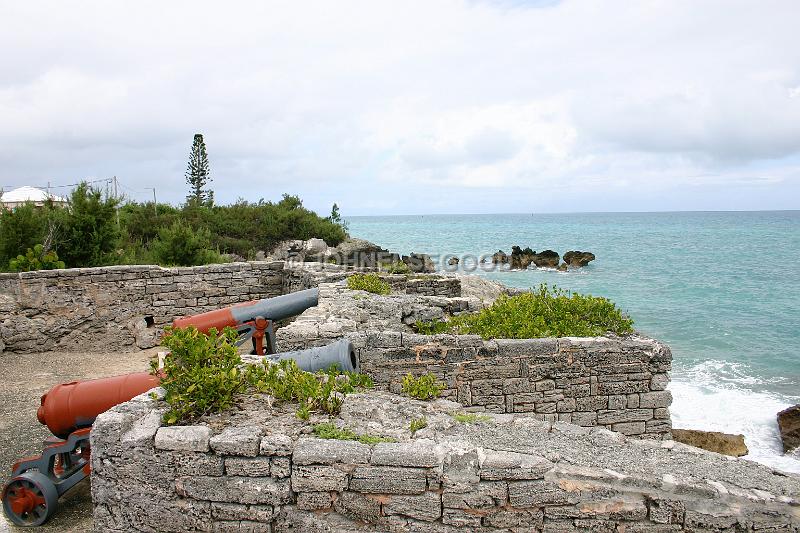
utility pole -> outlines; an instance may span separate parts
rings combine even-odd
[[[153,195],[154,207],[155,215],[158,216],[157,207],[156,188],[154,187],[152,187]]]
[[[118,190],[117,177],[113,176],[114,193],[114,197],[117,201],[116,208],[116,223],[119,229],[120,224],[119,209],[119,203]]]

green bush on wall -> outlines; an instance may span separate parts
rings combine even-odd
[[[356,274],[347,278],[347,285],[350,290],[361,290],[380,295],[388,295],[391,291],[391,286],[387,282],[383,280],[376,274]]]
[[[542,284],[535,291],[514,296],[502,296],[491,306],[476,313],[456,316],[447,321],[440,321],[417,324],[418,332],[425,334],[450,333],[480,335],[483,339],[500,338],[534,338],[575,336],[580,337],[600,336],[607,334],[626,335],[633,332],[633,320],[621,312],[613,302],[605,298],[569,292],[559,288]]]

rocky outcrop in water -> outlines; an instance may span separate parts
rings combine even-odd
[[[558,267],[560,257],[557,252],[548,249],[538,253],[529,247],[522,249],[518,246],[512,246],[512,253],[510,258],[511,268],[516,269],[526,269],[532,264],[539,268],[554,268]]]
[[[499,250],[492,255],[492,264],[507,264],[509,261],[509,257],[503,250]]]
[[[425,254],[412,253],[408,256],[402,256],[402,261],[408,266],[412,273],[431,273],[436,271],[435,266],[429,255]]]
[[[778,413],[777,418],[784,451],[786,453],[790,452],[800,447],[800,404],[788,408]]]
[[[726,434],[726,433],[684,429],[672,429],[673,440],[706,450],[726,455],[737,457],[743,456],[748,454],[748,449],[744,441],[744,436],[740,434]]]
[[[564,262],[567,266],[574,268],[587,266],[591,261],[595,260],[595,256],[592,252],[576,251],[568,251],[563,255]]]

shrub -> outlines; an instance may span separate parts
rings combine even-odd
[[[491,420],[490,416],[473,413],[453,413],[451,415],[454,420],[459,423],[464,424],[473,424],[481,422],[486,422]]]
[[[32,203],[27,203],[12,210],[0,207],[0,266],[6,267],[11,260],[21,254],[25,254],[28,249],[33,249],[36,244],[44,241],[47,223],[44,209],[35,207]]]
[[[427,400],[437,398],[445,386],[438,381],[434,375],[429,373],[416,378],[409,372],[403,379],[402,384],[402,391],[407,395],[414,398],[422,400]]]
[[[381,264],[382,268],[389,274],[409,274],[412,272],[409,266],[405,262],[399,261],[394,263],[386,264]]]
[[[57,211],[63,212],[63,227],[55,248],[68,267],[100,266],[114,261],[113,253],[117,248],[120,235],[116,220],[116,211],[119,201],[110,197],[103,199],[101,191],[89,187],[86,183],[82,183],[70,194],[69,209]]]
[[[375,444],[383,442],[396,442],[396,439],[383,437],[374,436],[367,434],[357,434],[348,428],[338,428],[334,423],[322,423],[314,426],[313,431],[316,436],[323,439],[348,440],[357,441],[366,444]]]
[[[237,393],[252,391],[267,393],[280,400],[299,402],[298,417],[307,419],[311,411],[317,410],[331,414],[337,413],[346,394],[373,386],[371,378],[362,374],[349,372],[341,373],[334,367],[325,372],[310,373],[299,369],[294,360],[282,360],[276,364],[265,359],[262,364],[243,365],[235,344],[238,337],[237,330],[227,327],[220,333],[212,327],[206,336],[193,327],[181,329],[168,329],[161,343],[171,350],[162,370],[157,369],[157,362],[151,363],[151,372],[161,375],[161,385],[166,391],[165,400],[169,406],[163,422],[169,424],[196,419],[206,414],[217,412],[232,405]]]
[[[65,263],[59,260],[56,252],[51,250],[45,251],[42,244],[36,244],[33,249],[28,249],[25,255],[19,255],[16,259],[12,259],[9,264],[11,270],[16,271],[51,270],[65,268]]]
[[[491,306],[476,313],[456,316],[446,322],[418,323],[416,328],[422,333],[432,333],[451,332],[461,334],[476,334],[485,339],[496,338],[530,338],[575,336],[579,337],[598,336],[610,333],[624,336],[633,332],[633,320],[626,316],[609,299],[569,292],[542,284],[537,290],[511,297],[503,295]]]
[[[171,226],[160,230],[156,239],[152,244],[153,255],[159,264],[166,265],[190,266],[223,261],[216,251],[211,249],[211,234],[207,229],[193,230],[190,226],[175,221]]]
[[[410,431],[413,433],[428,426],[427,418],[423,417],[417,419],[413,419],[410,424]]]
[[[161,385],[166,391],[165,400],[170,407],[162,419],[168,424],[195,419],[206,414],[220,411],[232,405],[234,394],[243,390],[248,384],[240,368],[241,359],[237,352],[236,341],[239,335],[235,329],[227,327],[220,333],[212,327],[207,335],[200,332],[193,327],[182,329],[168,329],[161,343],[172,351],[164,360],[164,367],[161,373]],[[158,373],[157,361],[152,361],[151,368],[153,373]]]
[[[381,295],[385,295],[391,293],[391,286],[376,274],[356,274],[347,278],[347,285],[349,289],[356,290],[361,290],[372,293]]]

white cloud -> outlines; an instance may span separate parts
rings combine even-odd
[[[86,175],[116,175],[133,188],[157,186],[163,198],[179,201],[184,197],[183,171],[193,132],[205,133],[220,201],[242,196],[276,198],[283,192],[299,192],[312,207],[324,209],[336,200],[350,213],[377,208],[393,211],[488,211],[556,197],[574,209],[596,209],[585,202],[599,189],[618,196],[608,208],[625,209],[627,205],[661,207],[653,197],[671,198],[680,206],[682,187],[703,181],[708,207],[715,207],[714,190],[758,185],[764,191],[750,207],[791,207],[787,195],[800,189],[800,49],[795,44],[800,5],[792,0],[759,2],[650,0],[633,3],[589,1],[521,1],[311,2],[281,3],[141,2],[34,3],[4,3],[0,9],[0,48],[14,52],[0,55],[0,186],[72,181]],[[416,198],[418,186],[443,194],[441,199]],[[506,200],[497,188],[515,191]]]

